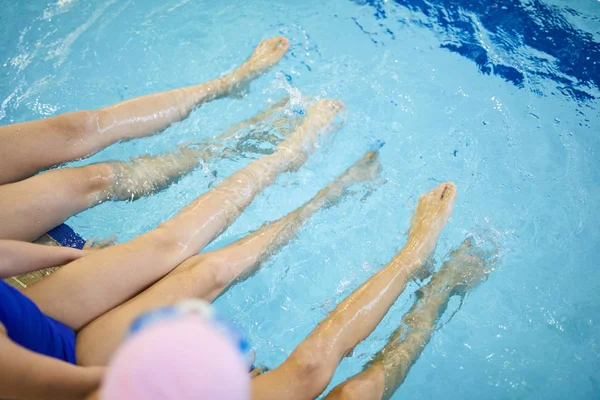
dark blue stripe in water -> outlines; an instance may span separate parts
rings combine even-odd
[[[481,24],[492,36],[492,40],[507,36],[510,40],[495,40],[496,45],[502,47],[509,53],[519,51],[519,46],[526,46],[553,57],[556,61],[549,61],[529,56],[537,68],[526,73],[555,81],[559,90],[564,94],[578,101],[592,100],[594,96],[584,89],[594,87],[600,89],[600,43],[596,42],[591,34],[575,28],[565,19],[565,13],[579,16],[579,12],[570,7],[561,7],[549,5],[537,0],[533,0],[525,4],[518,0],[497,0],[493,2],[486,0],[392,0],[395,4],[423,14],[429,21],[423,25],[440,28],[453,38],[453,43],[445,43],[442,47],[474,61],[482,73],[497,75],[518,87],[524,87],[525,75],[518,65],[511,66],[493,63],[477,37],[477,28],[470,16],[474,15]],[[372,6],[375,18],[380,21],[388,19],[383,0],[350,0],[357,4]],[[544,63],[552,62],[555,68],[545,68]],[[365,32],[373,40],[373,33]]]

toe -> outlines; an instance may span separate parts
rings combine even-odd
[[[454,198],[456,194],[456,186],[451,182],[446,182],[441,184],[435,189],[436,196],[441,200],[446,201],[452,201]]]
[[[345,108],[345,104],[341,101],[337,99],[329,99],[328,102],[329,107],[333,110],[337,112],[342,110]]]
[[[368,151],[363,158],[366,162],[370,162],[371,161],[376,157],[376,153],[373,151]]]
[[[329,110],[334,114],[341,111],[345,107],[344,103],[339,100],[335,99],[325,99],[316,102],[309,106],[307,110],[310,113],[312,109],[318,113],[324,113],[329,114]]]
[[[473,249],[473,241],[471,237],[467,237],[463,242],[460,247],[462,249],[469,251]]]
[[[270,42],[273,51],[286,51],[289,47],[289,43],[290,43],[288,39],[282,36],[277,36],[279,37],[272,38]]]

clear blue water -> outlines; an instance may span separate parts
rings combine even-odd
[[[226,293],[216,305],[247,330],[260,361],[272,367],[281,362],[329,310],[394,255],[406,239],[409,216],[419,194],[443,180],[455,181],[460,191],[455,211],[436,252],[437,263],[469,233],[497,243],[503,257],[488,281],[474,290],[451,319],[450,309],[395,398],[531,399],[598,398],[600,394],[600,275],[597,262],[600,258],[600,3],[593,0],[498,0],[450,0],[214,1],[166,0],[19,2],[0,0],[0,125],[81,109],[98,108],[130,97],[205,81],[239,64],[260,39],[282,33],[292,40],[291,51],[277,67],[254,83],[244,101],[227,99],[205,105],[182,122],[153,137],[113,146],[81,163],[164,152],[178,144],[210,137],[261,108],[269,101],[296,89],[311,97],[338,97],[347,104],[346,124],[334,138],[323,145],[300,172],[282,176],[275,185],[264,191],[231,228],[210,246],[216,248],[297,207],[358,158],[376,139],[387,142],[380,155],[387,183],[361,202],[359,194],[315,215],[295,241],[273,257],[257,275]],[[251,156],[217,162],[207,168],[218,176],[198,170],[160,194],[131,203],[107,203],[72,218],[69,222],[86,237],[116,236],[124,241],[156,226],[220,179],[249,162]],[[411,284],[375,332],[341,363],[334,384],[355,373],[384,343],[414,299],[415,284]]]

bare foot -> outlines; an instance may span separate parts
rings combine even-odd
[[[250,58],[235,72],[242,75],[237,78],[244,80],[250,80],[255,78],[263,73],[279,61],[285,54],[288,51],[290,43],[288,39],[281,36],[274,37],[264,40],[259,43]]]
[[[379,177],[381,170],[381,166],[378,157],[378,153],[374,151],[370,151],[347,170],[318,194],[315,199],[321,198],[328,203],[327,207],[335,205],[344,197],[346,189],[350,186],[356,183],[373,181]]]
[[[458,249],[451,253],[449,261],[447,262],[448,268],[452,268],[454,273],[452,274],[450,279],[451,285],[456,292],[464,293],[480,283],[486,280],[488,275],[491,271],[491,266],[484,260],[487,258],[479,249],[474,249],[471,238],[467,238]]]
[[[228,149],[230,153],[236,154],[245,153],[268,154],[272,153],[273,149],[268,147],[264,147],[265,143],[276,147],[281,142],[283,137],[287,136],[290,130],[297,126],[298,122],[296,115],[288,116],[283,113],[289,100],[289,97],[285,97],[264,110],[251,119],[243,122],[232,127],[229,134],[225,134],[218,137],[223,142],[223,138],[229,138],[233,137],[237,139],[237,143]]]
[[[375,151],[370,151],[356,162],[334,181],[329,185],[333,187],[337,185],[343,188],[344,187],[360,182],[371,182],[378,178],[381,174],[381,165],[379,161],[379,154]]]
[[[339,179],[346,184],[361,182],[373,181],[379,177],[381,173],[381,165],[379,161],[378,153],[374,151],[369,151],[369,152],[348,169]]]
[[[326,127],[340,112],[344,110],[345,104],[341,101],[337,99],[323,99],[309,105],[306,109],[306,113],[305,118],[307,123],[302,126],[317,126],[320,128]]]
[[[343,110],[345,106],[341,101],[334,99],[325,99],[312,104],[307,108],[305,117],[301,125],[286,139],[277,147],[277,152],[285,157],[288,163],[290,170],[295,170],[306,161],[307,157],[314,149],[320,136],[328,133],[332,130],[331,123],[336,116]]]
[[[452,182],[445,182],[420,197],[414,214],[411,220],[411,226],[409,232],[409,248],[414,251],[416,256],[422,260],[426,260],[434,250],[439,236],[453,210],[457,192],[456,187]]]
[[[282,137],[286,137],[292,132],[293,132],[303,119],[303,116],[291,110],[291,107],[287,108],[289,100],[289,97],[283,98],[286,102],[280,107],[276,110],[276,113],[274,113],[268,117],[271,130],[276,130],[278,134]]]

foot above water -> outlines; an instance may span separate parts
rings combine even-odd
[[[329,133],[333,130],[333,126],[331,124],[336,116],[340,114],[344,109],[345,105],[342,101],[335,99],[326,99],[315,102],[306,108],[306,113],[303,121],[299,129],[304,131],[303,137],[309,138],[314,144],[314,140],[320,135]]]
[[[282,36],[278,36],[264,40],[259,43],[251,55],[238,70],[239,72],[244,74],[245,79],[252,79],[263,73],[274,65],[279,62],[289,49],[290,43],[288,39]]]
[[[295,170],[306,161],[307,155],[313,151],[317,143],[320,136],[332,132],[331,121],[345,108],[344,103],[335,99],[325,99],[316,102],[307,107],[306,114],[300,126],[286,139],[278,146],[278,151],[285,156],[288,162],[290,170]]]
[[[450,182],[444,182],[420,197],[414,214],[411,220],[411,226],[409,232],[409,247],[420,260],[426,260],[431,254],[435,248],[438,238],[446,224],[449,217],[452,213],[457,193],[456,186]]]

